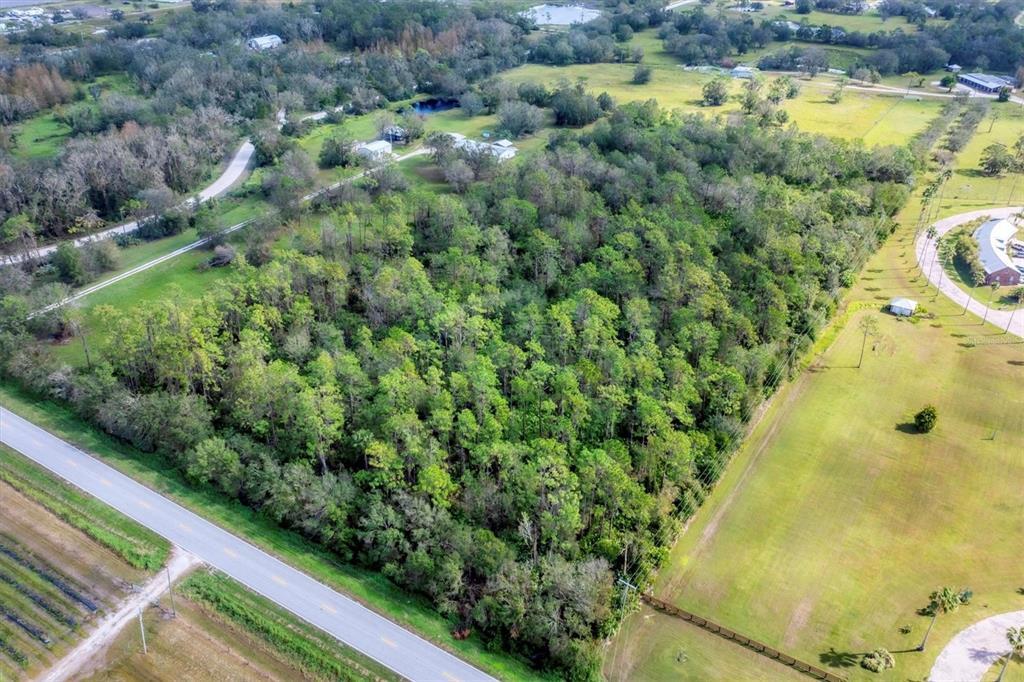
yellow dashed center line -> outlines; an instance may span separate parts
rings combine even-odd
[[[397,650],[398,646],[397,643],[390,639],[382,636],[381,641],[391,648],[396,648]]]
[[[319,607],[324,611],[333,614],[338,614],[337,610],[328,604],[322,603]]]
[[[112,484],[108,479],[101,477],[99,480],[101,484],[107,487],[111,487],[113,485]]]
[[[458,678],[451,674],[446,671],[442,672],[443,678],[444,677],[451,682],[460,682],[459,678]]]
[[[238,554],[234,551],[229,548],[225,547],[223,549],[224,553],[233,558],[238,558]]]
[[[287,583],[284,579],[279,576],[275,574],[274,573],[271,577],[272,580],[280,585],[285,586],[287,585]]]

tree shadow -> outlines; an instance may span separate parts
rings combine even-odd
[[[913,422],[903,422],[905,423],[900,423],[895,426],[895,430],[902,433],[911,434],[915,435],[921,433]]]
[[[819,661],[824,665],[834,668],[849,668],[858,665],[860,658],[865,654],[852,652],[842,652],[836,651],[834,647],[830,647],[828,651],[819,654]]]
[[[1008,360],[1007,363],[1013,366],[1024,366],[1024,361],[1018,360]]]

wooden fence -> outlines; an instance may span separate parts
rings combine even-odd
[[[650,596],[641,594],[641,599],[654,609],[689,622],[705,630],[735,642],[749,649],[812,677],[827,682],[846,682],[846,678],[795,658],[758,641],[731,630],[711,621]]]

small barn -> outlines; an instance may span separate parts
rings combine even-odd
[[[267,34],[269,35],[260,36],[249,39],[246,44],[250,49],[258,51],[264,51],[274,49],[283,45],[283,40],[277,34]]]
[[[894,315],[904,317],[909,317],[914,314],[918,305],[917,302],[906,298],[898,297],[890,300],[888,307],[889,311]]]

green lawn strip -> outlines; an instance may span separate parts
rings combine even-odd
[[[503,680],[550,679],[529,668],[526,662],[500,652],[490,651],[477,636],[458,641],[450,634],[454,626],[436,613],[425,599],[406,593],[378,573],[343,563],[330,553],[293,532],[283,529],[253,510],[207,488],[198,488],[187,483],[179,472],[154,455],[142,453],[110,437],[81,420],[66,406],[51,401],[35,399],[8,382],[0,382],[0,402],[6,407],[86,451],[98,456],[108,464],[317,579],[357,600],[397,623],[412,630]]]
[[[72,526],[78,529],[122,558],[133,567],[153,571],[161,567],[169,554],[169,543],[158,535],[130,520],[106,505],[58,480],[7,448],[0,446],[0,478]]]
[[[72,131],[69,126],[57,120],[54,112],[41,114],[17,124],[13,128],[16,139],[13,154],[23,158],[31,159],[56,156]]]
[[[337,680],[399,679],[394,673],[345,646],[340,646],[337,641],[261,597],[249,591],[240,584],[221,574],[212,572],[198,572],[187,579],[180,589],[185,596],[209,609],[265,642],[269,647],[308,673],[314,676]]]

